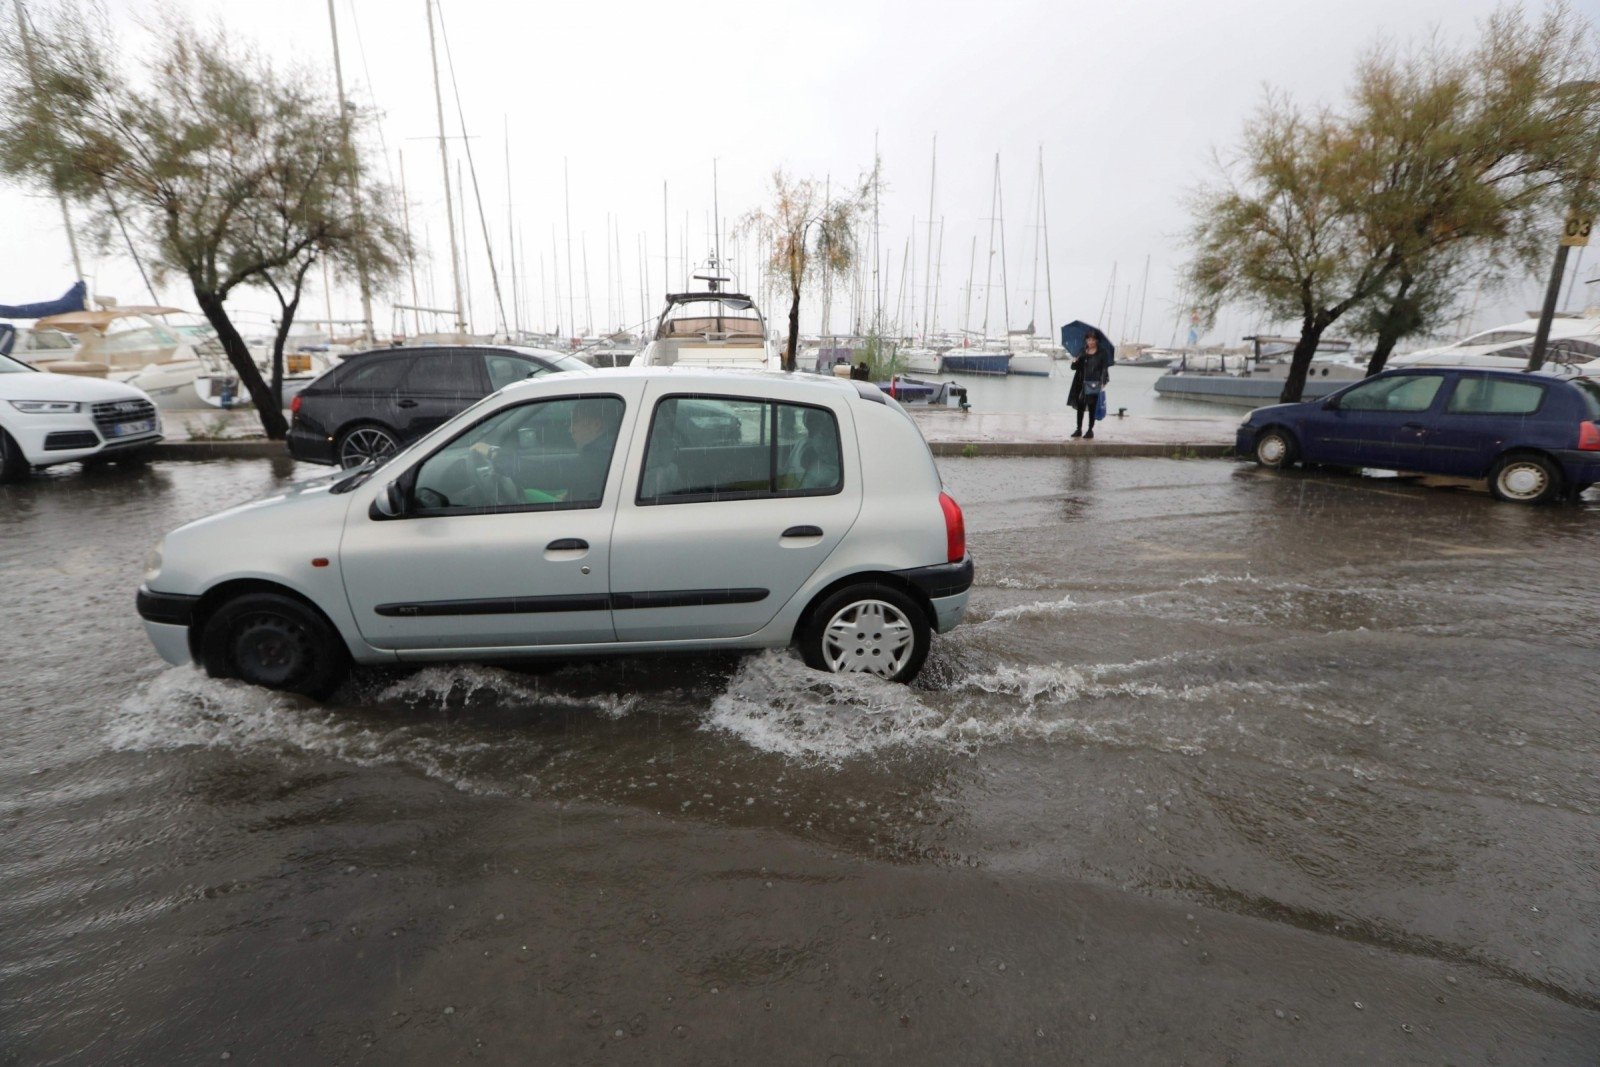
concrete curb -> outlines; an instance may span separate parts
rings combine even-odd
[[[1231,446],[1211,443],[1174,443],[1168,444],[1073,440],[1053,442],[958,441],[931,441],[930,447],[934,455],[940,457],[983,457],[998,458],[1021,457],[1124,458],[1228,458],[1236,454]],[[231,459],[290,458],[283,442],[260,439],[223,440],[165,441],[149,447],[149,459],[165,461],[197,461]]]
[[[1079,439],[1053,442],[1017,442],[985,441],[981,442],[941,441],[929,442],[934,456],[983,457],[1048,457],[1103,458],[1153,457],[1174,458],[1229,458],[1237,454],[1231,445],[1210,443],[1138,443],[1107,441],[1084,441]]]
[[[262,439],[246,439],[236,440],[223,439],[198,441],[184,440],[160,442],[150,447],[146,454],[150,460],[178,460],[183,461],[229,459],[290,458],[285,442]]]

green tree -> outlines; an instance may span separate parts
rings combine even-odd
[[[1281,399],[1298,400],[1319,339],[1336,320],[1369,301],[1388,302],[1366,318],[1377,339],[1376,371],[1399,338],[1432,327],[1449,306],[1450,277],[1473,264],[1491,281],[1528,258],[1534,218],[1589,177],[1573,164],[1596,135],[1591,94],[1560,92],[1595,68],[1592,27],[1562,5],[1532,23],[1513,7],[1495,14],[1475,48],[1454,52],[1435,43],[1406,55],[1381,44],[1370,51],[1359,67],[1348,115],[1325,109],[1307,117],[1283,94],[1273,93],[1246,126],[1236,161],[1221,167],[1223,180],[1196,193],[1188,279],[1207,310],[1235,300],[1302,325]]]
[[[82,206],[102,240],[113,231],[112,196],[131,230],[150,251],[158,272],[183,275],[272,438],[282,438],[288,429],[280,406],[228,314],[227,301],[240,286],[268,286],[288,298],[283,305],[290,320],[305,273],[318,256],[345,263],[362,248],[370,271],[380,277],[398,268],[404,249],[381,207],[392,195],[360,178],[359,139],[345,137],[339,103],[308,70],[279,71],[258,53],[215,28],[204,32],[180,19],[168,19],[155,33],[149,66],[132,75],[119,62],[127,50],[102,11],[64,3],[26,33],[0,36],[0,121],[8,130],[7,152],[0,156],[0,175],[59,193]],[[363,213],[350,200],[349,189],[359,186],[368,202]],[[288,330],[281,324],[277,353]]]
[[[783,368],[788,371],[796,369],[801,295],[806,285],[815,281],[824,263],[832,275],[842,275],[854,264],[859,243],[856,233],[880,180],[878,163],[860,179],[856,187],[840,195],[830,195],[827,186],[812,179],[793,179],[780,168],[772,176],[773,198],[768,208],[752,210],[740,223],[741,231],[759,233],[773,250],[766,268],[788,287],[791,297]]]
[[[1592,26],[1561,4],[1532,21],[1518,8],[1502,9],[1490,18],[1479,41],[1469,49],[1447,49],[1435,41],[1404,51],[1382,43],[1369,50],[1358,67],[1348,123],[1379,171],[1370,194],[1350,206],[1377,234],[1392,237],[1398,266],[1361,318],[1375,341],[1368,374],[1380,372],[1399,339],[1437,329],[1454,311],[1457,292],[1494,289],[1537,268],[1550,243],[1546,219],[1593,178],[1583,165],[1600,133],[1600,94],[1573,91],[1594,83],[1600,64]]]

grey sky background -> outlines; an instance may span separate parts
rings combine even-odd
[[[1351,0],[1332,6],[1270,0],[1128,4],[1002,0],[986,3],[752,2],[736,5],[601,2],[517,4],[443,0],[443,12],[495,250],[507,275],[506,136],[510,130],[511,193],[524,246],[526,327],[603,328],[640,321],[639,246],[648,245],[645,314],[655,314],[668,270],[676,287],[683,277],[682,247],[697,261],[711,249],[712,161],[716,159],[725,227],[765,200],[772,169],[848,183],[871,165],[876,132],[888,187],[881,201],[882,278],[892,314],[915,219],[914,300],[922,320],[932,138],[939,137],[934,219],[944,219],[938,327],[960,328],[973,236],[978,244],[972,326],[981,324],[994,157],[1000,156],[1012,326],[1047,325],[1046,294],[1033,306],[1037,153],[1043,149],[1055,321],[1096,320],[1114,337],[1168,344],[1177,328],[1185,191],[1210,172],[1213,147],[1226,152],[1269,83],[1308,103],[1340,100],[1359,52],[1376,38],[1469,40],[1494,6],[1489,0]],[[348,92],[380,108],[388,172],[398,184],[402,151],[424,304],[450,303],[449,256],[423,0],[336,0]],[[111,16],[126,29],[127,59],[135,67],[149,48],[137,25],[167,5],[253,41],[281,62],[309,64],[333,80],[326,0],[114,0]],[[0,303],[55,297],[73,278],[55,202],[15,188],[0,188]],[[469,188],[468,243],[474,328],[496,326],[482,233]],[[93,289],[131,303],[148,298],[127,255],[87,253]],[[1535,277],[1498,298],[1480,300],[1472,324],[1491,325],[1537,305],[1543,281]],[[1243,308],[1224,311],[1209,339],[1228,341],[1270,325]],[[568,292],[562,160],[570,172],[575,293]],[[334,279],[333,315],[358,316],[353,279]],[[759,286],[749,240],[732,250],[746,289]],[[192,308],[185,284],[175,278],[159,291],[163,301]],[[275,305],[264,293],[240,293],[236,307],[265,314]],[[995,258],[990,333],[1000,333],[999,257]],[[671,262],[663,263],[662,182],[667,182]],[[1101,320],[1114,264],[1118,280],[1110,322]],[[448,70],[445,74],[447,124],[459,133]],[[834,330],[849,329],[842,291],[835,299]],[[319,280],[301,315],[323,315]],[[1141,330],[1138,319],[1146,255],[1151,262]],[[375,316],[383,333],[393,322],[384,297]],[[820,325],[814,298],[802,325]],[[552,275],[559,273],[561,303],[553,308]]]

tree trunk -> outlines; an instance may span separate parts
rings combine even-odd
[[[271,385],[270,390],[275,400],[278,411],[282,409],[283,383],[285,365],[284,349],[301,296],[301,290],[297,284],[292,300],[280,303],[280,321],[274,338]]]
[[[1279,399],[1279,403],[1295,403],[1301,400],[1310,365],[1320,343],[1320,339],[1329,324],[1324,313],[1318,312],[1303,319],[1301,336],[1295,347],[1288,375]]]
[[[1381,372],[1400,337],[1416,326],[1416,314],[1410,307],[1407,297],[1414,279],[1403,274],[1399,286],[1380,322],[1374,349],[1366,371],[1366,376],[1370,377]]]
[[[218,334],[218,338],[241,382],[249,393],[259,413],[264,431],[269,439],[280,440],[286,438],[287,424],[280,406],[276,405],[269,389],[243,340],[227,314],[222,297],[195,285],[194,291],[201,310]]]
[[[795,285],[792,289],[792,301],[788,316],[789,324],[787,343],[783,359],[783,369],[787,372],[794,372],[797,368],[797,349],[799,330],[800,300],[800,289]]]

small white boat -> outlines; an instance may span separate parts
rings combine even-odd
[[[1535,314],[1528,319],[1492,328],[1469,336],[1451,344],[1427,348],[1389,359],[1388,367],[1437,367],[1452,366],[1518,370],[1527,367],[1539,321]],[[1551,373],[1593,375],[1600,374],[1600,308],[1592,308],[1580,315],[1560,315],[1552,320],[1544,360],[1544,369]]]

